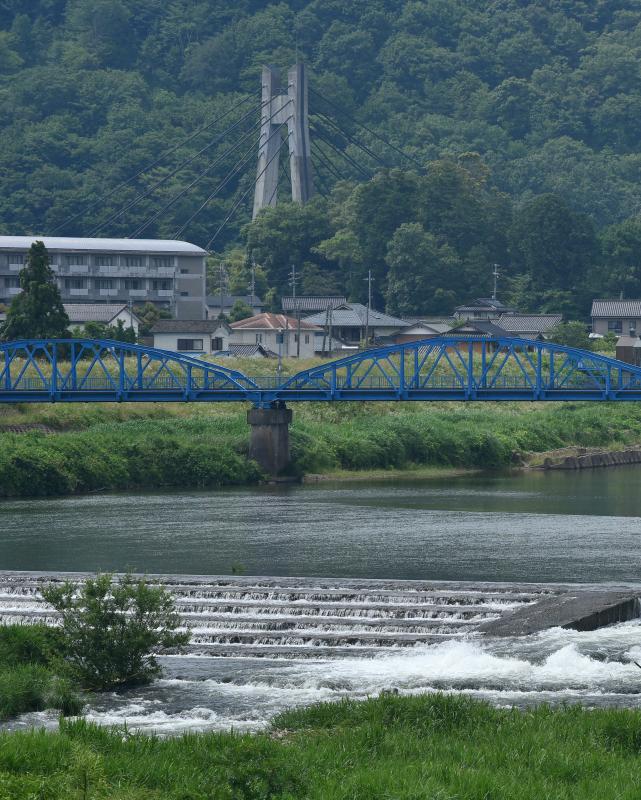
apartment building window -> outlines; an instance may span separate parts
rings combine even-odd
[[[20,288],[20,280],[18,276],[6,276],[5,279],[5,286],[8,288]]]
[[[143,281],[139,279],[124,279],[124,288],[127,290],[139,290],[145,287],[142,286]]]
[[[96,279],[96,287],[100,290],[110,290],[114,288],[114,279]]]
[[[187,291],[181,291],[180,294],[181,297],[187,297],[189,296],[189,292]]]
[[[74,289],[84,289],[86,284],[84,278],[65,278],[65,287],[67,290]]]
[[[144,260],[142,256],[125,256],[124,259],[125,266],[130,267],[140,267],[144,266]]]
[[[189,274],[189,272],[190,272],[188,268],[181,268],[180,270],[180,274]]]
[[[153,290],[157,291],[162,290],[164,291],[171,290],[172,286],[172,281],[169,279],[154,279],[152,283]]]
[[[116,266],[119,258],[115,255],[100,255],[95,257],[96,261],[95,260],[96,265],[100,267],[107,266]]]
[[[173,266],[173,258],[170,256],[157,256],[152,258],[152,263],[154,267],[169,267]]]
[[[620,334],[622,333],[623,325],[622,320],[618,319],[609,319],[608,322],[608,331]]]
[[[70,266],[80,266],[88,264],[88,256],[81,254],[71,254],[66,257],[67,264]]]
[[[203,351],[203,339],[177,339],[177,347],[178,351]]]
[[[25,253],[10,253],[8,257],[9,264],[19,264],[21,265],[25,263]]]

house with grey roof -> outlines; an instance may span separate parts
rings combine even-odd
[[[221,301],[221,294],[207,295],[206,302],[206,318],[211,319],[216,319],[222,315],[228,316],[236,302],[240,302],[252,309],[253,314],[262,313],[264,306],[263,300],[256,295],[238,295],[224,294]]]
[[[282,298],[281,306],[284,313],[290,313],[308,315],[326,311],[331,308],[335,308],[346,303],[348,299],[344,296],[316,296],[286,296]]]
[[[641,299],[595,299],[592,304],[591,315],[593,334],[604,336],[609,333],[614,333],[618,335],[634,336],[641,335]]]
[[[64,308],[70,321],[70,327],[82,329],[90,322],[97,322],[112,327],[116,326],[121,321],[125,328],[133,328],[137,336],[139,328],[140,320],[127,304],[105,304],[64,303]]]
[[[470,303],[456,307],[453,315],[457,320],[464,319],[477,320],[484,319],[493,320],[498,319],[501,315],[514,312],[514,310],[495,298],[476,298]]]
[[[547,338],[555,327],[563,322],[562,314],[502,314],[495,322],[496,325],[508,333],[516,335],[520,338],[529,339]]]
[[[404,328],[409,327],[410,323],[398,318],[373,309],[368,309],[365,305],[358,303],[344,303],[336,307],[304,318],[304,321],[324,328],[328,334],[336,337],[347,345],[355,345],[365,340],[368,335],[370,341],[391,335]]]
[[[209,354],[227,350],[230,344],[231,328],[227,323],[218,319],[213,320],[158,320],[150,330],[153,337],[153,346],[160,349],[197,355]]]

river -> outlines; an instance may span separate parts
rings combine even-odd
[[[403,692],[442,690],[470,693],[499,704],[581,702],[590,706],[641,706],[641,670],[631,662],[641,659],[641,626],[634,621],[587,634],[556,629],[532,637],[496,640],[480,637],[468,623],[494,614],[500,605],[521,601],[514,596],[462,598],[440,591],[417,611],[412,597],[395,595],[395,581],[638,582],[641,575],[641,471],[639,466],[577,472],[532,472],[513,475],[477,475],[443,479],[269,487],[208,492],[96,495],[85,497],[0,502],[0,570],[71,571],[122,570],[179,575],[221,575],[272,576],[272,583],[261,588],[187,592],[181,602],[202,650],[164,658],[165,677],[150,688],[97,697],[88,708],[89,719],[171,734],[186,730],[261,728],[274,713],[289,706],[345,696],[362,697],[391,687]],[[419,618],[435,618],[434,638],[408,646],[396,646]],[[0,610],[5,616],[31,600],[0,595]],[[348,579],[384,579],[390,582],[388,594],[361,583],[355,590]],[[54,715],[36,714],[10,725],[55,724]],[[239,652],[220,656],[209,647],[222,640]],[[318,576],[337,579],[331,592],[312,583]],[[282,586],[286,577],[300,577],[301,591]],[[394,626],[375,615],[394,616]]]

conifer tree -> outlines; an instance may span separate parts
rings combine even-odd
[[[1,338],[8,340],[31,338],[64,338],[69,336],[68,328],[69,319],[65,311],[53,272],[50,267],[47,249],[42,241],[37,241],[32,244],[27,257],[27,263],[20,273],[20,285],[23,291],[14,298],[8,310],[6,320],[0,331]]]

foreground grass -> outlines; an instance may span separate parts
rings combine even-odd
[[[36,430],[25,433],[0,432],[0,496],[60,495],[101,490],[173,487],[207,488],[256,483],[262,472],[247,457],[249,436],[244,407],[236,404],[106,404],[85,406],[27,405],[0,409],[0,431],[8,425],[44,425],[55,433]],[[421,467],[456,469],[498,469],[510,466],[519,453],[538,453],[570,446],[617,448],[641,443],[641,409],[637,404],[569,403],[532,404],[518,403],[307,403],[295,405],[292,432],[292,469],[296,474],[415,469]]]
[[[463,697],[431,695],[414,697],[385,696],[367,701],[325,704],[279,716],[268,733],[253,736],[226,734],[192,735],[166,740],[98,729],[82,722],[62,723],[59,735],[37,732],[0,734],[0,798],[13,800],[87,798],[117,798],[121,800],[424,800],[631,800],[639,797],[641,785],[641,713],[634,711],[584,711],[579,708],[526,711],[496,709]]]

